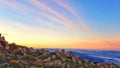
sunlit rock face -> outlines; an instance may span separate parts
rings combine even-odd
[[[0,35],[0,48],[5,48],[3,49],[9,50],[9,45],[7,41],[6,41],[4,36],[1,35],[1,32]]]

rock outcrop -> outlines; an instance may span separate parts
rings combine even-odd
[[[118,65],[111,63],[112,64],[102,63],[95,62],[84,60],[83,58],[75,56],[72,52],[66,51],[64,49],[60,50],[57,50],[53,52],[48,51],[50,50],[41,49],[37,49],[29,48],[24,46],[16,45],[15,43],[9,44],[8,43],[5,39],[3,35],[2,37],[0,33],[0,68],[120,68]]]
[[[9,44],[8,43],[5,39],[5,37],[1,35],[1,32],[0,35],[0,48],[2,48],[8,50],[9,50]]]

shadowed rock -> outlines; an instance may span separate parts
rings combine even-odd
[[[4,36],[1,36],[1,32],[0,35],[0,47],[5,48],[3,49],[9,50],[9,45],[7,41],[6,41]]]

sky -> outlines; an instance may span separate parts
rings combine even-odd
[[[39,48],[68,48],[87,49],[105,49],[116,50],[120,50],[120,1],[118,0],[0,0],[0,33],[1,33],[5,36],[7,41],[10,43],[14,42],[17,44],[30,47]]]

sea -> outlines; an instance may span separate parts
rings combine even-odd
[[[81,57],[87,60],[89,60],[95,62],[108,63],[112,63],[116,64],[120,66],[120,50],[93,50],[79,49],[65,49],[66,51],[70,51],[75,55],[79,57]],[[57,50],[55,49],[48,49],[51,51]]]

